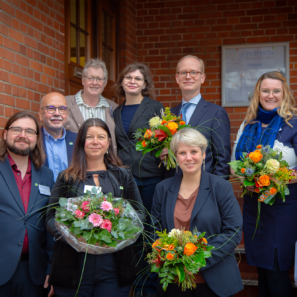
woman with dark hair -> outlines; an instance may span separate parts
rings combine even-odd
[[[116,127],[115,131],[117,143],[117,149],[119,158],[123,161],[123,164],[129,167],[133,173],[134,178],[138,186],[144,207],[150,212],[152,205],[152,199],[156,184],[160,182],[164,176],[164,165],[161,169],[154,157],[150,154],[143,155],[135,150],[135,145],[138,140],[134,138],[134,132],[139,128],[150,128],[149,124],[149,120],[153,117],[161,115],[161,110],[165,107],[159,102],[149,98],[154,98],[153,81],[149,69],[146,65],[139,63],[134,63],[126,66],[120,74],[118,79],[114,87],[115,91],[118,96],[125,96],[125,101],[118,107],[114,110],[114,118]],[[156,281],[149,277],[146,281],[142,290],[146,294],[154,294],[156,290]],[[135,296],[140,293],[141,286],[137,287]]]
[[[255,233],[258,205],[258,194],[254,193],[252,197],[248,195],[244,195],[243,218],[243,230],[247,264],[257,267],[258,275],[258,287],[260,296],[284,296],[288,297],[294,295],[289,275],[289,271],[293,265],[294,259],[295,244],[297,239],[297,198],[297,179],[292,179],[288,187],[291,194],[286,196],[285,202],[277,198],[272,206],[261,202],[261,214],[259,226]],[[274,149],[278,149],[291,168],[297,168],[297,114],[296,103],[283,74],[274,70],[264,74],[260,77],[255,87],[252,99],[244,121],[240,127],[233,149],[232,160],[240,160],[244,152],[248,153],[255,150],[260,143],[264,147],[268,145]],[[248,190],[255,192],[254,186],[249,186]],[[236,174],[231,168],[231,174]]]
[[[81,275],[85,254],[76,252],[71,246],[67,244],[60,233],[55,226],[55,210],[51,207],[53,203],[57,203],[60,197],[70,198],[79,196],[83,194],[85,185],[101,187],[103,193],[111,193],[116,197],[122,197],[129,200],[136,210],[142,210],[142,203],[137,186],[130,171],[121,167],[121,162],[110,147],[112,147],[111,135],[106,123],[97,118],[85,121],[79,130],[74,148],[73,159],[70,167],[60,173],[55,184],[51,194],[49,210],[46,217],[47,229],[56,239],[49,282],[54,288],[55,293],[57,297],[67,296],[75,296]],[[96,255],[87,255],[86,261],[78,296],[83,297],[97,296],[106,297],[113,296],[128,297],[134,279],[136,274],[137,253],[132,245],[120,251],[112,254]]]

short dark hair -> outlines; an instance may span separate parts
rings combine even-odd
[[[69,168],[64,171],[64,177],[66,181],[73,180],[73,181],[78,180],[82,181],[86,179],[86,169],[87,165],[84,147],[85,147],[86,136],[87,134],[88,128],[93,127],[102,127],[107,133],[109,139],[110,137],[110,148],[107,154],[104,155],[104,162],[106,166],[111,165],[118,166],[118,167],[122,166],[121,160],[117,157],[113,151],[113,147],[111,135],[110,131],[108,127],[105,122],[98,118],[90,118],[83,123],[80,128],[77,135],[76,141],[74,146],[72,163]]]
[[[36,169],[38,169],[42,167],[45,161],[45,154],[43,150],[43,146],[41,137],[40,132],[40,127],[37,120],[33,115],[26,111],[22,111],[12,115],[8,120],[2,133],[2,139],[0,143],[0,159],[3,163],[7,155],[7,146],[6,142],[3,137],[5,129],[7,132],[8,130],[13,123],[18,120],[24,118],[28,118],[32,119],[35,123],[36,124],[37,140],[36,146],[32,152],[30,154],[30,158]]]
[[[139,63],[134,63],[127,65],[121,72],[116,83],[113,87],[114,91],[117,96],[125,96],[125,92],[122,86],[122,82],[124,78],[124,76],[128,73],[136,71],[134,70],[139,70],[143,76],[146,83],[146,87],[142,90],[142,95],[154,99],[155,97],[154,89],[154,85],[151,73],[149,69],[145,64]]]

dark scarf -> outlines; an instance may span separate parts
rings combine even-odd
[[[248,124],[245,128],[237,144],[236,150],[235,154],[236,160],[241,160],[243,152],[251,152],[255,150],[257,145],[261,144],[262,146],[270,145],[270,147],[273,147],[277,134],[279,130],[282,126],[284,122],[282,117],[279,116],[277,112],[277,107],[273,110],[269,111],[264,110],[259,106],[256,122],[252,124]],[[262,123],[269,124],[266,128],[262,134]]]

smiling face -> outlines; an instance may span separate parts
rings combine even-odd
[[[196,147],[185,145],[187,144],[180,143],[179,142],[178,147],[176,154],[176,158],[181,170],[183,171],[183,174],[195,174],[201,171],[201,167],[204,159],[205,159],[205,152],[202,153],[200,147]]]
[[[140,95],[143,89],[145,89],[146,85],[146,83],[144,79],[144,77],[141,72],[138,69],[134,71],[127,73],[124,77],[122,82],[122,86],[125,92],[125,94],[127,94],[135,96]]]
[[[87,131],[84,149],[85,150],[86,158],[87,162],[92,162],[90,161],[98,160],[101,158],[103,159],[106,152],[109,147],[110,144],[110,140],[107,133],[103,128],[99,127],[89,127]]]
[[[180,88],[182,92],[183,96],[188,95],[192,95],[192,98],[199,94],[200,92],[201,84],[203,84],[205,80],[205,74],[201,73],[198,73],[195,77],[191,77],[189,73],[187,73],[186,77],[181,77],[177,72],[176,77],[176,81]],[[177,68],[178,72],[183,71],[189,72],[193,70],[200,72],[202,72],[201,66],[199,61],[197,59],[189,57],[190,58],[186,58],[179,63]],[[187,97],[183,99],[187,100]]]
[[[3,137],[6,142],[7,148],[10,153],[14,153],[16,155],[26,156],[30,154],[35,148],[37,143],[37,136],[36,134],[28,137],[25,132],[24,130],[18,135],[14,135],[13,131],[10,129],[8,130],[4,130]],[[15,127],[19,127],[23,129],[29,129],[33,130],[37,133],[37,128],[35,123],[33,119],[29,118],[22,118],[15,121],[11,124],[9,128]]]
[[[48,112],[46,106],[61,107],[67,107],[67,103],[65,97],[62,95],[58,93],[50,93],[44,97],[41,103],[41,107],[39,110],[39,118],[41,122],[42,122],[45,129],[49,134],[53,134],[52,131],[55,133],[62,134],[64,125],[65,125],[68,119],[68,109],[66,112],[61,114],[57,108],[53,114],[52,114]]]
[[[267,111],[270,111],[280,106],[282,102],[284,93],[283,92],[283,88],[282,83],[280,80],[267,78],[263,80],[260,86],[260,103],[263,109]]]
[[[101,68],[97,68],[89,67],[86,72],[82,79],[82,84],[84,87],[84,94],[88,97],[94,97],[98,98],[102,93],[107,83],[107,79],[103,80],[105,78],[103,69]],[[96,80],[90,81],[89,82],[88,77],[91,78],[99,78],[103,79],[100,82]]]

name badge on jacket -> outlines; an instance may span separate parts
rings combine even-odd
[[[51,195],[50,188],[47,186],[41,185],[37,186],[39,187],[39,193],[43,195],[49,196]]]

